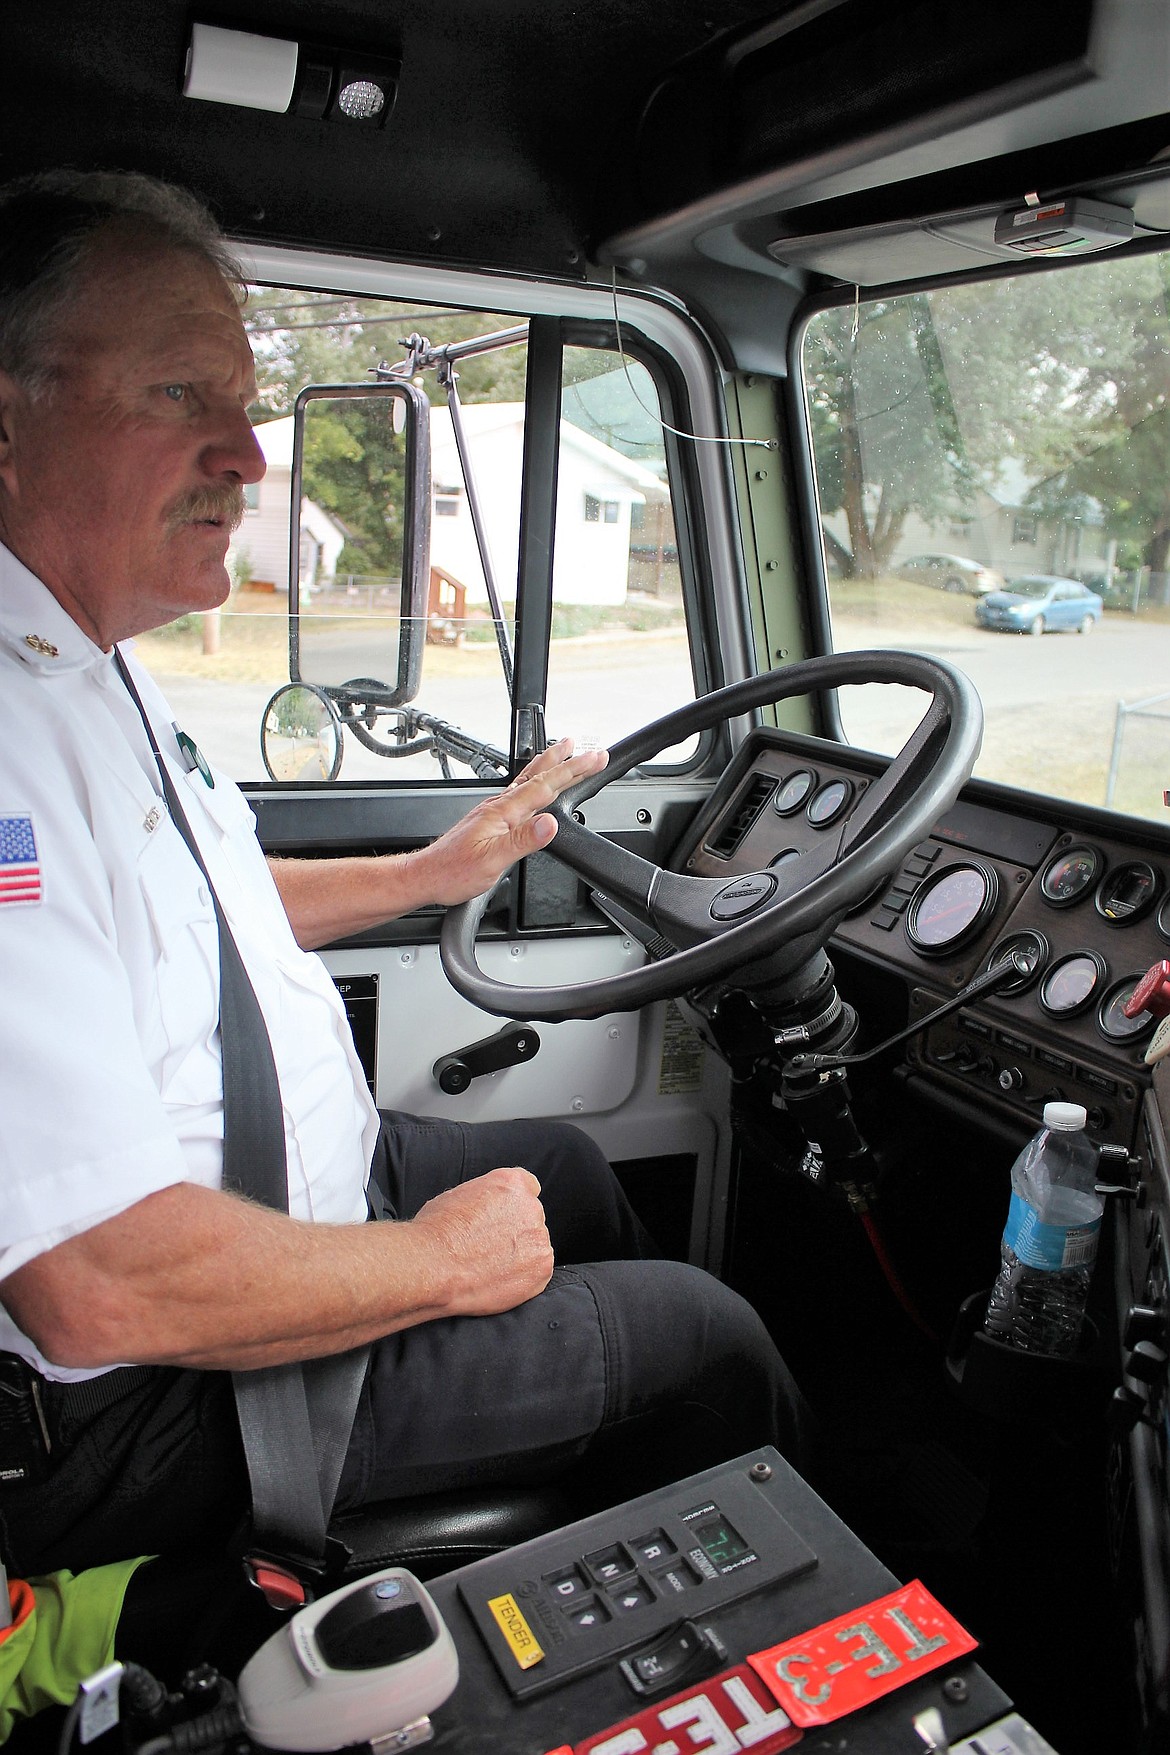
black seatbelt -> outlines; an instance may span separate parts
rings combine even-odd
[[[368,1360],[368,1346],[316,1360],[231,1373],[251,1487],[254,1543],[263,1553],[320,1569],[326,1553],[327,1530]],[[140,697],[121,652],[114,648],[116,666],[142,719],[156,761],[169,813],[208,884],[218,928],[220,963],[220,1028],[224,1102],[223,1186],[279,1211],[288,1212],[287,1162],[281,1093],[268,1031],[253,988]]]

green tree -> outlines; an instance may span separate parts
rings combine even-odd
[[[372,383],[379,364],[403,359],[405,338],[417,331],[439,346],[518,326],[514,319],[488,313],[454,312],[395,301],[371,300],[273,288],[251,288],[244,316],[256,359],[258,397],[251,414],[256,421],[288,415],[305,385]],[[347,539],[338,561],[341,571],[399,575],[402,562],[405,445],[394,434],[385,403],[338,399],[312,402],[306,422],[303,490],[343,526]],[[468,358],[456,367],[460,398],[465,402],[523,400],[527,349],[522,343]],[[436,374],[427,372],[422,385],[432,402],[446,401]]]
[[[805,364],[823,514],[844,513],[849,547],[838,545],[844,570],[872,576],[891,560],[910,508],[930,523],[963,516],[977,487],[1002,500],[1008,463],[1033,483],[1028,503],[1039,515],[1072,520],[1085,515],[1088,500],[1110,534],[1138,545],[1150,566],[1163,567],[1170,548],[1170,485],[1163,418],[1170,399],[1170,258],[1161,255],[1076,263],[1053,273],[1024,275],[834,309],[814,319],[807,334]]]

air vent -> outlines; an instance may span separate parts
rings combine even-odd
[[[740,846],[775,791],[776,779],[756,774],[747,783],[714,838],[705,843],[705,850],[721,858],[729,858]]]

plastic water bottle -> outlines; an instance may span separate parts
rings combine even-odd
[[[1098,1150],[1083,1132],[1087,1113],[1081,1105],[1053,1101],[1044,1107],[1043,1126],[1016,1159],[1011,1176],[1012,1196],[1001,1248],[1001,1268],[989,1300],[985,1328],[992,1337],[1026,1351],[1057,1357],[1070,1357],[1077,1348],[1097,1246],[1104,1200],[1094,1189],[1098,1174]]]

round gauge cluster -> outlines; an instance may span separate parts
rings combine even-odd
[[[1110,984],[1106,960],[1093,950],[1077,950],[1050,963],[1050,947],[1045,933],[1027,928],[1006,935],[991,951],[983,968],[986,972],[1014,957],[1021,972],[995,990],[998,996],[1015,996],[1039,983],[1037,996],[1040,1007],[1053,1018],[1066,1019],[1081,1015],[1096,1003],[1098,1028],[1103,1036],[1116,1043],[1136,1042],[1150,1031],[1155,1021],[1153,1014],[1144,1010],[1130,1019],[1124,1011],[1142,976],[1134,973]]]
[[[817,828],[823,828],[836,821],[844,814],[855,793],[855,785],[850,779],[838,778],[819,783],[819,777],[813,769],[801,768],[788,775],[778,786],[772,800],[774,811],[783,818],[793,816],[803,808],[808,821]]]
[[[1142,976],[1138,973],[1112,979],[1105,958],[1090,947],[1053,957],[1048,935],[1039,929],[1027,928],[1010,932],[997,942],[982,965],[984,974],[1012,959],[1017,972],[993,990],[997,997],[1011,998],[1035,987],[1038,1006],[1053,1019],[1072,1019],[1095,1008],[1097,1028],[1106,1039],[1117,1044],[1135,1043],[1148,1034],[1156,1020],[1148,1010],[1128,1018],[1124,1011]],[[906,916],[906,935],[922,956],[944,956],[970,942],[994,915],[1000,884],[993,866],[968,858],[926,876],[912,897]],[[1145,861],[1132,861],[1109,868],[1098,849],[1085,844],[1073,846],[1052,858],[1041,877],[1041,896],[1054,909],[1065,909],[1091,896],[1096,913],[1118,927],[1147,913],[1162,888],[1159,874]],[[1166,896],[1158,917],[1159,928],[1170,939],[1170,894]]]
[[[1155,867],[1145,860],[1129,860],[1107,869],[1100,850],[1086,843],[1071,846],[1053,857],[1041,875],[1040,894],[1049,906],[1059,909],[1071,907],[1092,894],[1095,911],[1103,919],[1115,926],[1129,925],[1146,915],[1157,900],[1162,890],[1162,879]],[[1163,899],[1157,918],[1158,930],[1170,939],[1170,894]]]

